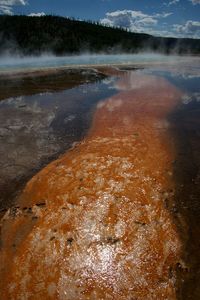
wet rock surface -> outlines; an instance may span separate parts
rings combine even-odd
[[[22,299],[27,297],[34,299],[175,299],[179,283],[177,268],[184,269],[181,250],[182,244],[172,212],[175,186],[173,179],[173,163],[175,159],[175,148],[169,133],[170,125],[167,120],[167,116],[178,103],[182,93],[162,78],[152,76],[130,73],[125,74],[114,87],[119,90],[117,94],[98,104],[91,128],[86,138],[57,160],[50,164],[30,180],[18,200],[19,207],[13,211],[8,211],[2,221],[1,257],[3,262],[1,271],[3,280],[2,292],[5,299]]]

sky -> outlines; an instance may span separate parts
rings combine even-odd
[[[71,17],[82,20],[88,20],[97,21],[108,26],[122,27],[126,28],[130,31],[137,32],[143,32],[158,36],[188,37],[193,38],[200,38],[200,0],[0,0],[0,13],[12,15],[15,14],[20,14],[32,16],[39,16],[51,14],[66,17]]]

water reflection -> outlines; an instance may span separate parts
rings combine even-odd
[[[173,112],[169,115],[169,121],[171,125],[171,135],[174,139],[174,144],[176,147],[176,158],[174,162],[174,178],[176,183],[175,206],[173,210],[175,218],[181,219],[180,234],[185,246],[184,259],[187,265],[184,271],[180,268],[179,271],[183,278],[183,282],[179,297],[185,299],[198,299],[200,294],[200,271],[199,267],[200,259],[199,251],[200,247],[199,240],[199,231],[200,209],[199,200],[200,192],[199,188],[200,184],[200,176],[199,172],[200,168],[200,118],[200,67],[198,63],[195,66],[181,70],[175,66],[171,69],[153,70],[149,73],[163,76],[183,91],[182,101]]]
[[[186,68],[183,76],[175,72],[175,68],[166,70],[160,67],[146,70],[130,71],[122,74],[119,80],[107,80],[101,84],[89,85],[60,94],[46,95],[39,105],[44,111],[53,134],[64,142],[73,140],[73,136],[79,136],[80,127],[89,129],[81,143],[45,168],[29,182],[18,200],[18,206],[6,214],[2,233],[4,266],[3,275],[5,288],[3,297],[20,299],[28,293],[33,296],[36,292],[42,300],[50,297],[68,299],[170,299],[199,299],[199,220],[199,188],[200,184],[199,167],[199,95],[198,74]],[[93,110],[93,120],[90,127],[88,121],[88,110],[90,117]],[[36,113],[42,113],[36,104],[31,109]],[[23,98],[19,102],[22,109],[26,109]],[[15,265],[9,262],[15,254]]]
[[[15,194],[23,183],[38,170],[61,153],[69,148],[83,137],[89,127],[93,110],[97,102],[115,93],[115,89],[110,89],[106,80],[100,83],[88,84],[84,84],[79,87],[57,93],[49,93],[39,94],[32,96],[23,96],[6,99],[0,102],[0,163],[1,171],[0,178],[1,200],[1,209],[10,205]]]
[[[16,211],[15,224],[4,226],[10,229],[11,237],[5,244],[5,260],[6,262],[11,241],[16,240],[18,249],[15,258],[15,265],[9,265],[10,273],[4,272],[5,286],[10,281],[10,287],[5,292],[5,297],[13,297],[22,298],[26,293],[35,294],[39,282],[48,287],[54,282],[55,286],[51,296],[57,299],[61,294],[64,299],[128,299],[132,298],[145,299],[160,299],[175,298],[177,284],[176,269],[177,264],[182,265],[180,258],[181,242],[173,220],[166,207],[166,201],[173,201],[174,188],[172,163],[176,157],[173,146],[168,140],[169,136],[167,120],[167,115],[178,104],[182,93],[164,79],[151,75],[128,72],[114,85],[119,89],[117,93],[98,103],[89,132],[82,142],[58,160],[48,165],[29,182],[18,200],[19,207]],[[32,216],[39,221],[30,231],[28,238],[21,231],[22,225],[29,228],[33,221],[24,217],[24,207],[30,207]],[[46,289],[42,287],[38,294],[44,299],[48,297]],[[17,242],[13,232],[21,232],[20,238]],[[27,279],[22,289],[20,284],[25,275]],[[24,267],[18,268],[25,259]],[[52,236],[52,228],[56,232]],[[46,277],[46,272],[52,276]]]

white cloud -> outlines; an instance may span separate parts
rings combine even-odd
[[[13,6],[18,5],[23,5],[23,6],[27,4],[27,1],[25,0],[0,0],[0,14],[9,14],[9,15],[13,14]]]
[[[191,1],[193,5],[200,4],[200,0],[189,0]]]
[[[165,18],[173,14],[174,13],[162,13],[160,14],[155,14],[154,16],[158,18]]]
[[[130,31],[139,32],[145,32],[152,33],[152,28],[154,28],[157,24],[159,19],[165,18],[171,15],[173,13],[165,13],[149,15],[144,13],[140,11],[126,10],[116,10],[118,11],[110,12],[106,13],[106,14],[105,18],[100,20],[101,23],[108,26],[117,27],[121,27],[129,29]]]
[[[34,17],[39,17],[47,15],[43,12],[38,12],[40,13],[32,13],[27,16]]]
[[[170,1],[167,5],[168,6],[174,5],[178,3],[180,0],[174,0]]]
[[[101,23],[112,27],[121,27],[126,28],[133,32],[137,32],[146,33],[157,36],[173,37],[177,37],[200,38],[200,22],[193,20],[189,20],[183,24],[174,24],[170,25],[163,21],[173,13],[159,13],[150,15],[146,14],[141,11],[125,10],[116,10],[118,11],[110,12],[106,13],[105,18],[100,20]]]
[[[200,23],[199,21],[195,21],[189,20],[184,24],[183,25],[177,24],[173,25],[173,29],[180,35],[178,36],[185,37],[200,38]]]

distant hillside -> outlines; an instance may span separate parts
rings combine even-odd
[[[131,33],[123,29],[106,27],[96,23],[74,20],[66,18],[54,16],[33,17],[23,16],[8,16],[0,15],[0,54],[8,52],[12,54],[34,55],[38,55],[45,52],[50,52],[57,55],[72,54],[77,54],[88,51],[92,53],[117,53],[121,52],[130,53],[135,53],[139,51],[152,51],[164,53],[193,54],[200,54],[200,40],[190,39],[162,38],[140,33]]]

